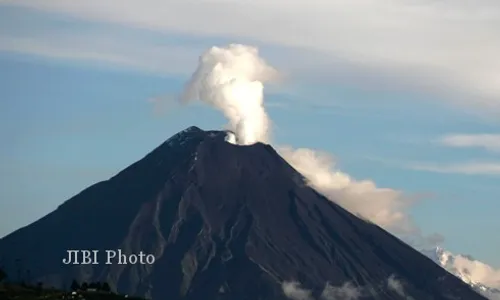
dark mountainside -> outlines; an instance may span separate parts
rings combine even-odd
[[[72,280],[85,281],[106,281],[121,293],[149,297],[158,300],[194,299],[246,300],[273,300],[286,299],[281,287],[282,281],[298,281],[317,298],[328,282],[333,286],[340,286],[349,281],[364,287],[361,299],[408,299],[387,288],[387,279],[393,274],[401,281],[407,294],[417,300],[434,299],[484,299],[463,282],[445,271],[426,257],[375,225],[359,219],[305,185],[301,176],[268,145],[236,146],[223,141],[226,133],[222,131],[204,131],[196,127],[191,127],[174,136],[142,159],[108,180],[93,185],[67,201],[50,214],[0,240],[0,255],[9,273],[14,274],[21,269],[29,269],[30,279],[58,287],[68,287]],[[152,253],[157,257],[155,265],[106,265],[102,258],[99,265],[64,265],[62,261],[68,249],[122,249],[124,253]]]

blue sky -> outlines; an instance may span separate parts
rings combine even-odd
[[[273,123],[276,143],[323,150],[334,155],[341,170],[358,179],[369,179],[381,186],[423,196],[411,211],[412,217],[425,234],[438,233],[445,237],[444,246],[454,252],[469,254],[496,267],[500,267],[499,211],[500,207],[500,149],[496,135],[487,140],[473,137],[480,134],[500,134],[499,110],[500,94],[486,75],[499,76],[500,70],[494,62],[487,64],[489,51],[461,46],[461,55],[447,57],[446,64],[439,52],[457,44],[453,39],[438,45],[424,39],[435,56],[434,61],[419,59],[428,55],[423,47],[403,55],[363,54],[367,44],[353,43],[343,48],[320,42],[317,47],[307,47],[294,38],[272,41],[271,33],[253,33],[250,21],[229,31],[223,23],[199,31],[196,22],[177,27],[148,11],[132,10],[121,19],[117,6],[100,15],[92,1],[78,9],[53,0],[37,5],[27,1],[0,1],[0,134],[2,141],[0,156],[0,237],[30,223],[51,211],[68,198],[95,182],[106,179],[146,154],[173,134],[191,125],[207,129],[221,128],[227,122],[220,113],[203,105],[179,106],[173,100],[195,69],[198,57],[208,47],[235,41],[258,46],[269,63],[288,75],[282,85],[266,90],[266,104]],[[443,136],[468,134],[460,146],[442,141]],[[476,55],[477,68],[461,60],[467,54]],[[479,20],[469,26],[488,37]],[[360,32],[353,32],[352,39],[371,40]],[[160,97],[160,107],[149,100]],[[485,25],[499,20],[486,17]],[[376,44],[388,49],[394,45]],[[471,37],[477,33],[469,28]],[[410,30],[428,30],[424,27]],[[499,46],[492,43],[488,49]]]

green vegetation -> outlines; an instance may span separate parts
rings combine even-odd
[[[16,283],[4,282],[8,275],[0,268],[0,300],[38,300],[42,299],[47,300],[60,300],[64,299],[87,300],[145,300],[141,298],[127,297],[123,295],[119,295],[111,292],[108,283],[99,283],[99,282],[87,284],[88,283],[83,283],[80,285],[74,280],[71,285],[71,291],[62,291],[57,289],[45,287],[40,283],[36,285],[28,285],[24,283]]]

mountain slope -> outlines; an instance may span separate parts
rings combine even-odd
[[[484,299],[467,285],[435,264],[431,260],[375,225],[363,221],[327,199],[303,183],[302,176],[283,160],[271,146],[258,143],[251,146],[238,146],[225,142],[226,132],[205,131],[192,126],[173,137],[142,159],[110,179],[92,186],[67,201],[52,213],[0,240],[0,253],[11,272],[19,267],[13,262],[17,259],[30,268],[32,279],[56,286],[67,286],[74,277],[79,281],[106,281],[121,293],[151,297],[156,300],[195,299],[275,299],[287,299],[281,286],[287,282],[298,282],[317,299],[326,286],[341,286],[349,283],[357,289],[358,299]],[[125,253],[152,253],[156,258],[154,265],[105,265],[64,265],[61,261],[68,249],[121,249]]]

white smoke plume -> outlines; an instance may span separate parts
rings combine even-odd
[[[196,100],[200,100],[209,104],[222,111],[229,120],[229,128],[236,133],[238,143],[245,145],[268,141],[269,127],[269,119],[263,105],[263,83],[275,79],[278,73],[259,56],[257,48],[236,44],[232,44],[225,48],[213,47],[204,53],[200,58],[198,68],[192,77],[183,94],[181,100],[185,102]]]
[[[225,48],[213,47],[207,51],[200,57],[198,67],[187,86],[181,98],[183,102],[198,100],[207,103],[221,111],[229,120],[229,129],[235,132],[236,138],[233,142],[244,145],[248,145],[257,142],[270,143],[270,121],[263,105],[264,95],[263,91],[264,83],[278,77],[277,71],[271,67],[260,57],[257,49],[249,46],[232,44]],[[329,198],[353,213],[357,214],[395,233],[413,233],[418,232],[410,220],[407,210],[413,201],[403,196],[401,192],[390,189],[378,188],[372,180],[357,181],[336,169],[333,160],[326,154],[307,149],[300,149],[294,150],[289,147],[278,147],[279,152],[289,163],[306,177],[310,185]]]

